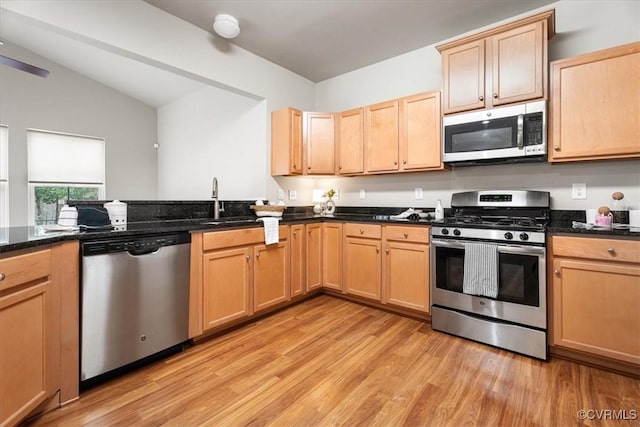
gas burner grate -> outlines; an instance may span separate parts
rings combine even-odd
[[[462,216],[457,216],[445,218],[444,224],[481,224],[483,221],[480,216],[468,215],[464,215]]]

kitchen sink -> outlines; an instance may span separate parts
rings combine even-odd
[[[254,223],[257,221],[254,219],[219,219],[217,220],[202,222],[201,225],[211,225],[232,224],[243,224]]]

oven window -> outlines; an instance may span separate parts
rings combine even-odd
[[[522,255],[499,253],[499,285],[497,300],[533,306],[539,306],[539,266],[538,257],[533,255]],[[464,249],[436,247],[436,287],[442,289],[454,292],[463,293],[464,260]]]
[[[517,117],[510,117],[478,122],[447,126],[445,129],[445,152],[450,153],[461,153],[466,152],[513,148],[517,143]]]

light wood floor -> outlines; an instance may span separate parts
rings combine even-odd
[[[560,426],[579,425],[578,410],[624,410],[627,418],[632,418],[635,410],[640,418],[640,381],[561,360],[542,362],[480,344],[432,331],[429,324],[326,296],[320,296],[220,337],[199,344],[182,353],[85,392],[79,400],[34,421],[33,426],[61,425],[68,426],[246,426],[336,426],[452,426],[469,425],[492,426]],[[638,421],[608,421],[586,420],[583,425],[638,425]]]

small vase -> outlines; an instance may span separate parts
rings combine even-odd
[[[335,213],[336,207],[334,200],[330,197],[326,200],[325,205],[325,215],[332,215]]]

